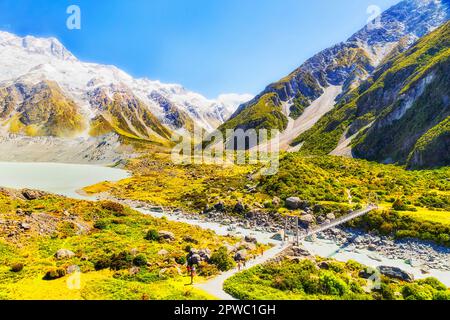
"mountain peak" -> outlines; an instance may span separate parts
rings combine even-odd
[[[68,61],[72,60],[73,61],[77,60],[75,56],[68,50],[64,46],[59,40],[53,37],[45,38],[38,38],[33,36],[29,36],[21,37],[8,32],[0,31],[0,46],[4,47],[11,46],[22,48],[29,53],[44,55],[50,56],[58,59]]]

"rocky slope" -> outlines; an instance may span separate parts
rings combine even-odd
[[[405,50],[421,37],[443,24],[450,17],[449,0],[404,0],[382,14],[379,25],[369,24],[346,41],[323,51],[306,61],[303,65],[281,80],[268,86],[264,91],[249,102],[242,105],[227,122],[220,127],[222,130],[240,128],[244,129],[255,128],[274,128],[282,131],[286,130],[291,119],[298,119],[312,103],[323,95],[329,86],[341,86],[344,94],[350,92],[368,78],[381,63],[392,55]],[[283,108],[283,104],[288,104],[289,108]]]
[[[239,104],[252,98],[248,95],[222,95],[216,100],[209,100],[198,94],[188,91],[179,85],[162,83],[145,79],[135,79],[115,67],[81,62],[57,40],[53,38],[20,37],[4,32],[0,32],[0,132],[3,141],[21,136],[36,137],[53,137],[57,138],[94,140],[92,146],[110,139],[110,134],[139,141],[146,141],[160,145],[168,143],[173,131],[184,133],[191,132],[196,125],[208,131],[215,129],[229,117]]]
[[[390,57],[375,71],[373,76],[356,89],[343,96],[337,107],[321,119],[314,127],[298,137],[293,144],[302,144],[301,152],[308,154],[326,154],[342,147],[339,143],[339,139],[349,146],[353,156],[386,163],[396,163],[407,164],[411,168],[437,167],[450,164],[449,143],[450,89],[450,22],[446,22],[442,27],[421,39],[407,51]]]

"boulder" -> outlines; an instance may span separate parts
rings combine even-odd
[[[225,206],[223,202],[221,201],[214,205],[214,209],[217,211],[221,212],[225,210]]]
[[[200,256],[202,261],[204,261],[208,262],[210,259],[211,255],[211,251],[208,249],[201,249],[203,250],[199,250],[198,255]]]
[[[237,252],[234,257],[235,261],[245,261],[247,258],[247,250],[241,250]]]
[[[175,240],[175,236],[172,232],[166,231],[159,231],[158,234],[160,239],[162,239],[168,241],[173,241]]]
[[[293,246],[292,249],[291,249],[294,255],[294,256],[299,257],[306,257],[311,256],[311,254],[306,248],[299,246]]]
[[[56,259],[60,260],[73,258],[75,255],[75,253],[69,250],[65,249],[61,249],[57,251],[54,256],[55,256]]]
[[[301,223],[308,226],[314,223],[315,221],[315,217],[311,214],[308,214],[301,216],[299,219]]]
[[[247,237],[246,235],[244,240],[249,243],[252,243],[257,244],[258,242],[255,236],[248,235]]]
[[[169,252],[167,250],[163,249],[159,251],[158,254],[159,255],[164,256],[169,254]]]
[[[323,261],[319,263],[318,266],[321,269],[325,270],[329,270],[330,268],[330,266],[328,262],[327,261]]]
[[[413,282],[415,277],[411,274],[400,269],[401,268],[386,266],[379,266],[378,269],[381,274],[386,276],[404,281],[409,282]]]
[[[286,202],[286,207],[291,210],[295,210],[300,209],[302,201],[297,197],[289,197],[288,199],[287,197],[285,204]]]
[[[376,270],[372,268],[365,268],[359,272],[359,277],[366,279],[370,279],[376,272]]]
[[[334,213],[329,213],[326,215],[326,219],[327,219],[332,221],[336,219],[336,217]]]
[[[21,223],[20,224],[20,228],[24,230],[29,230],[31,229],[31,225],[27,223],[23,222]]]
[[[278,207],[279,207],[281,203],[281,199],[277,197],[274,197],[272,200],[272,202],[273,206]]]
[[[27,200],[35,200],[41,198],[46,195],[46,193],[39,191],[27,189],[23,189],[25,190],[22,190],[22,196]]]
[[[233,210],[233,212],[240,214],[244,212],[245,210],[245,205],[240,201],[238,201],[235,206]]]

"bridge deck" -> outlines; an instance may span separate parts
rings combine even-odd
[[[357,218],[365,215],[374,210],[378,209],[378,206],[372,204],[367,207],[363,209],[355,211],[349,214],[332,221],[329,223],[323,224],[305,233],[299,235],[299,239],[302,240],[306,238],[316,234],[341,225]]]

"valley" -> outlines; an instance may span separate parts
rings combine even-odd
[[[73,55],[57,38],[41,38],[0,31],[0,300],[206,300],[210,299],[351,300],[450,300],[450,0],[401,0],[379,16],[381,27],[365,26],[344,41],[315,54],[289,74],[265,87],[259,94],[221,94],[212,100],[181,85],[134,77],[115,66],[85,62]],[[278,130],[281,134],[262,141],[235,141],[234,136],[222,145],[204,140],[232,129],[238,132],[250,130]],[[270,141],[281,147],[278,153],[271,150],[267,157],[277,161],[276,171],[269,175],[264,163],[252,162],[252,151],[261,157]],[[211,146],[230,153],[222,164],[215,164],[189,151],[207,151]],[[173,151],[180,138],[188,140],[183,153]],[[323,229],[348,216],[354,218],[339,227]],[[322,227],[322,231],[296,242],[299,235]],[[233,163],[241,157],[246,163]]]

